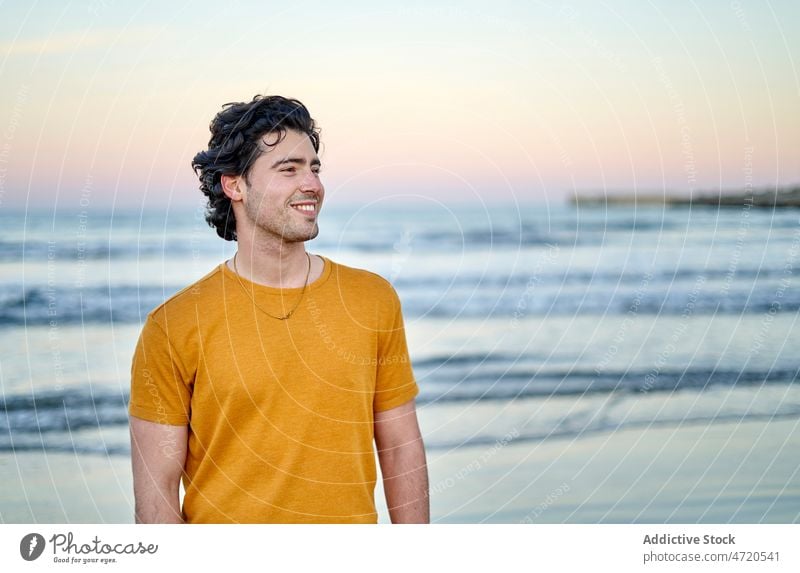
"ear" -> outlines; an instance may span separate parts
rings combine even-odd
[[[222,189],[225,194],[230,200],[235,202],[243,200],[243,194],[242,189],[243,181],[241,176],[233,175],[222,175],[220,181]]]

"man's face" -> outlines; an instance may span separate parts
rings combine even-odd
[[[253,164],[248,175],[249,185],[242,181],[247,186],[243,201],[246,216],[252,224],[254,233],[263,232],[276,237],[287,243],[308,241],[316,237],[319,231],[317,220],[324,196],[324,188],[319,178],[320,161],[308,136],[297,131],[287,130],[284,139],[274,146],[280,135],[274,133],[266,134],[261,140],[268,145],[267,150]]]

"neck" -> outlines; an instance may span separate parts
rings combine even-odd
[[[287,244],[282,242],[278,245],[256,245],[250,241],[240,239],[236,256],[236,268],[241,277],[255,283],[278,288],[299,288],[304,285],[308,274],[309,264],[304,243],[300,242]]]

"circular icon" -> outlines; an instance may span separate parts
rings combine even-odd
[[[30,561],[36,560],[43,553],[45,546],[45,540],[43,536],[37,533],[30,533],[23,537],[20,543],[20,553],[23,559]]]

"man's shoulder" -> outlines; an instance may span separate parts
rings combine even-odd
[[[222,285],[221,277],[222,273],[221,265],[218,265],[203,277],[193,283],[178,291],[149,313],[149,318],[161,323],[168,321],[175,322],[180,322],[190,317],[194,318],[198,309],[214,307],[210,303],[217,299],[217,294]]]
[[[394,288],[390,282],[382,276],[374,272],[365,269],[349,266],[332,261],[330,261],[333,266],[333,279],[346,288],[359,289],[366,289],[365,293],[369,292],[373,294],[381,294],[392,297],[396,296]]]
[[[360,309],[368,315],[379,321],[380,324],[388,324],[395,320],[397,314],[401,308],[401,303],[398,295],[390,281],[377,273],[363,269],[334,263],[331,281],[338,292],[337,296],[353,311]]]

